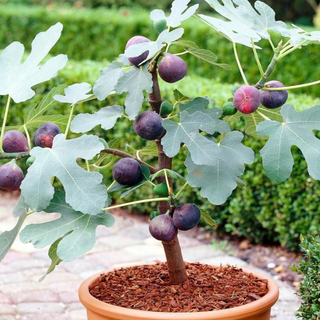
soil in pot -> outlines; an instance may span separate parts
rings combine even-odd
[[[116,306],[147,311],[168,312],[192,312],[209,311],[226,309],[244,305],[259,299],[268,293],[268,280],[260,279],[251,274],[245,273],[242,269],[230,266],[218,267],[197,263],[186,263],[186,267],[188,275],[188,280],[179,285],[170,285],[166,263],[158,263],[154,265],[145,265],[119,269],[103,274],[90,286],[89,290],[92,296],[102,301]]]

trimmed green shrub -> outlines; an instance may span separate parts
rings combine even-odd
[[[156,39],[157,33],[149,28],[152,23],[147,12],[143,10],[124,9],[120,10],[88,9],[72,9],[68,8],[50,9],[35,6],[31,7],[10,5],[0,5],[0,47],[4,47],[15,40],[30,44],[34,34],[47,29],[51,25],[59,21],[65,25],[62,37],[53,50],[54,54],[62,52],[68,54],[70,59],[79,60],[88,59],[98,61],[106,59],[110,61],[116,58],[117,53],[124,51],[123,44],[131,37],[138,34],[142,34],[151,39]],[[232,47],[230,43],[206,25],[200,23],[195,19],[189,19],[184,25],[188,39],[193,39],[200,47],[212,50],[218,57],[218,61],[228,63],[233,68],[230,72],[199,61],[194,57],[187,55],[183,56],[192,72],[200,76],[212,78],[218,81],[231,83],[241,81],[241,77],[234,58],[230,54]],[[320,78],[320,68],[314,68],[318,63],[317,45],[311,45],[303,49],[303,53],[299,51],[285,58],[277,68],[274,74],[274,78],[287,85],[314,81]],[[260,75],[252,58],[252,49],[239,46],[239,54],[249,81],[255,84],[259,79]],[[315,86],[299,90],[298,92],[312,93],[315,97],[319,95],[319,87]],[[261,53],[261,61],[270,61],[272,57],[271,49]],[[303,68],[296,68],[297,64],[303,65]],[[265,40],[264,45],[269,48],[269,44]],[[292,79],[296,79],[293,84]],[[115,34],[117,39],[115,43]]]
[[[302,235],[300,248],[304,255],[304,257],[300,259],[299,266],[293,266],[292,270],[296,271],[300,274],[304,276],[299,288],[298,295],[301,297],[302,301],[301,305],[296,314],[297,317],[306,320],[318,320],[320,317],[320,238],[316,237],[308,236],[304,237]]]

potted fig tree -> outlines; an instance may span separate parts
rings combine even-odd
[[[158,209],[150,214],[150,234],[162,243],[168,261],[152,265],[125,268],[94,276],[84,282],[80,289],[80,299],[88,311],[88,319],[225,319],[270,320],[270,309],[278,297],[278,290],[273,280],[259,274],[229,266],[211,266],[184,262],[178,239],[179,230],[188,230],[197,225],[201,217],[210,224],[214,224],[209,215],[192,203],[181,203],[180,196],[187,185],[199,189],[202,196],[215,205],[223,204],[240,182],[246,164],[252,164],[254,157],[253,151],[242,143],[243,133],[230,129],[230,125],[244,119],[246,134],[267,139],[261,151],[264,169],[272,181],[281,182],[289,178],[293,164],[293,159],[290,149],[294,145],[301,149],[307,161],[309,173],[315,180],[320,178],[319,156],[320,142],[313,132],[320,127],[320,105],[299,112],[287,102],[288,90],[318,84],[320,81],[292,86],[286,86],[270,77],[279,62],[289,54],[309,44],[320,41],[320,32],[309,32],[276,20],[274,10],[258,0],[253,7],[247,0],[205,0],[221,18],[196,14],[198,5],[189,6],[190,0],[174,0],[168,16],[161,10],[152,11],[150,17],[159,36],[153,41],[140,35],[127,40],[124,54],[103,69],[93,88],[87,83],[55,87],[37,104],[30,104],[24,111],[24,122],[18,126],[8,126],[7,120],[12,101],[18,103],[31,99],[35,94],[32,87],[55,76],[67,61],[66,55],[58,55],[39,65],[62,34],[62,25],[58,23],[35,37],[29,57],[21,62],[24,49],[22,44],[13,41],[0,55],[0,94],[8,96],[2,120],[0,139],[0,159],[9,159],[0,168],[0,188],[9,191],[21,189],[20,199],[13,212],[18,221],[14,229],[0,234],[0,259],[5,257],[18,233],[22,242],[31,243],[38,248],[49,246],[49,256],[52,262],[47,274],[63,261],[71,261],[94,247],[96,226],[112,227],[115,219],[110,213],[112,209],[144,203],[158,203]],[[174,83],[184,78],[188,67],[181,56],[187,53],[216,67],[229,68],[227,64],[217,63],[217,57],[207,48],[201,49],[194,42],[182,39],[184,30],[180,23],[192,16],[197,17],[232,42],[234,54],[244,82],[221,108],[212,108],[208,97],[190,97],[176,90],[168,101],[163,101],[158,80]],[[100,138],[101,133],[114,127],[121,118],[132,120],[133,131],[148,145],[143,149],[157,154],[157,159],[147,162],[139,156],[142,152],[131,153],[116,148],[113,142]],[[248,83],[237,52],[237,45],[250,47],[260,75],[254,84]],[[124,104],[104,107],[93,113],[77,114],[77,105],[97,99],[103,101],[111,95],[127,93]],[[22,227],[28,216],[39,211],[60,213],[61,217],[53,221]],[[123,199],[144,184],[153,189],[154,197],[125,203]],[[258,53],[260,40],[268,41],[274,54],[263,69]],[[70,104],[70,112],[66,115],[49,114],[53,101]],[[179,151],[185,158],[186,176],[172,169],[172,164]],[[112,196],[121,194],[121,203],[112,204]],[[18,167],[23,160],[29,167],[26,173]],[[112,176],[103,177],[104,169],[112,167]],[[275,45],[274,36],[283,38]],[[32,141],[30,133],[36,129]],[[94,129],[97,134],[87,134]],[[149,95],[145,104],[145,93]]]

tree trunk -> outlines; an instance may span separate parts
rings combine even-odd
[[[170,242],[162,242],[164,248],[168,266],[170,280],[171,284],[178,284],[182,283],[187,279],[187,275],[178,238],[177,236],[175,239]],[[158,77],[156,68],[155,66],[151,72],[153,81],[153,92],[149,96],[149,102],[152,108],[155,112],[160,113],[160,108],[162,101],[158,80]],[[163,150],[161,143],[161,139],[156,140],[158,151],[158,170],[165,169],[172,169],[172,158],[167,157]],[[160,214],[165,214],[169,209],[170,211],[170,206],[168,202],[159,202],[159,210]],[[163,176],[158,179],[158,183],[165,182],[165,180]],[[170,178],[169,184],[172,183]]]

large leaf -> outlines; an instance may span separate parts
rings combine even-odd
[[[72,105],[73,105],[83,100],[85,100],[92,96],[92,94],[87,94],[92,89],[90,84],[83,82],[85,83],[79,83],[68,86],[64,91],[65,95],[57,94],[53,96],[53,99],[59,102],[64,103],[68,103]]]
[[[163,126],[166,130],[166,133],[161,142],[163,146],[163,149],[167,156],[174,157],[179,152],[181,144],[184,143],[190,152],[193,162],[200,165],[204,164],[209,165],[214,161],[215,156],[214,147],[214,143],[199,133],[199,130],[212,134],[216,132],[225,133],[229,131],[229,125],[218,118],[221,114],[221,110],[215,109],[210,109],[205,112],[197,111],[189,115],[187,111],[183,111],[180,115],[180,122],[177,123],[170,120],[163,120]]]
[[[30,88],[42,82],[50,80],[53,77],[57,75],[57,71],[63,68],[67,61],[67,55],[59,55],[48,60],[43,66],[39,66],[39,64],[46,56],[58,40],[60,38],[63,27],[61,23],[58,23],[51,27],[45,32],[39,33],[32,42],[32,46],[31,53],[22,64],[21,61],[24,50],[24,46],[18,42],[14,42],[7,47],[2,53],[0,59],[0,95],[10,95],[13,100],[17,103],[25,101],[32,98],[36,93]]]
[[[140,68],[133,66],[130,71],[126,73],[121,77],[116,86],[116,90],[118,94],[122,94],[124,92],[128,93],[126,97],[125,102],[126,112],[130,120],[134,119],[138,114],[142,106],[144,98],[143,90],[151,94],[153,85],[152,79],[152,75],[148,72],[148,65],[144,65],[144,66]]]
[[[241,143],[243,136],[241,132],[233,131],[235,132],[228,133],[222,141],[218,144],[213,143],[213,151],[214,157],[211,165],[196,165],[192,160],[190,154],[187,158],[185,162],[188,172],[188,184],[192,187],[201,187],[201,196],[208,199],[212,204],[219,205],[224,203],[236,187],[239,180],[239,176],[243,174],[244,170],[244,164],[251,164],[254,159],[254,154],[252,150]]]
[[[51,178],[56,177],[60,180],[66,192],[66,201],[76,210],[94,215],[100,212],[104,205],[107,199],[106,187],[102,183],[102,175],[97,172],[89,172],[81,168],[76,162],[77,158],[90,160],[105,147],[99,140],[97,136],[92,136],[84,135],[79,138],[70,140],[66,140],[64,134],[60,134],[54,137],[52,149],[36,147],[31,150],[30,154],[36,158],[34,162],[28,170],[27,174],[21,185],[22,194],[27,204],[33,210],[41,211],[47,208],[54,194],[54,189],[51,183]]]
[[[288,37],[290,37],[290,44],[294,46],[300,45],[303,41],[307,40],[308,42],[304,44],[304,46],[309,44],[310,43],[320,43],[320,31],[315,31],[309,32],[293,24],[293,28],[288,30]]]
[[[20,215],[18,221],[16,225],[12,230],[3,232],[0,236],[0,263],[2,260],[10,249],[19,232],[26,217],[26,215]]]
[[[115,61],[102,70],[99,78],[95,83],[93,89],[94,94],[97,96],[98,100],[104,100],[115,88],[120,78],[123,76],[124,72],[120,63],[119,63]]]
[[[32,224],[25,227],[20,234],[20,240],[24,243],[31,243],[37,248],[42,248],[52,244],[62,237],[64,238],[57,244],[57,255],[61,260],[70,261],[75,259],[89,250],[94,246],[96,239],[96,235],[95,234],[97,226],[102,225],[109,227],[113,225],[115,220],[112,215],[102,212],[94,216],[76,211],[65,201],[65,193],[62,191],[56,191],[54,196],[50,203],[49,207],[45,211],[49,213],[60,213],[61,217],[53,221],[39,224]]]
[[[28,212],[29,208],[27,204],[26,204],[23,196],[21,195],[20,195],[19,199],[13,210],[13,216],[16,217],[24,216]]]
[[[287,26],[284,22],[275,20],[275,13],[271,7],[260,1],[255,2],[254,9],[248,0],[205,0],[215,11],[228,20],[227,22],[220,19],[209,17],[205,15],[199,15],[202,20],[231,41],[251,47],[251,39],[255,42],[262,40],[260,38],[269,39],[270,35],[268,31],[274,31],[279,33],[284,36],[287,36],[288,32]]]
[[[169,17],[166,17],[165,13],[161,10],[157,9],[152,11],[150,15],[150,18],[154,21],[162,20],[166,20],[167,22],[167,26],[174,28],[178,27],[181,23],[183,21],[187,19],[193,15],[195,13],[199,6],[199,4],[194,5],[188,9],[188,5],[191,0],[176,0],[172,2],[171,13]]]
[[[73,120],[71,124],[71,131],[77,133],[83,133],[92,130],[95,126],[100,125],[104,130],[108,130],[113,128],[118,118],[122,116],[123,112],[123,107],[118,105],[110,106],[100,109],[99,111],[92,114],[87,113],[85,114],[80,114],[76,116]]]
[[[125,50],[124,56],[128,58],[132,57],[136,57],[147,51],[149,51],[147,58],[142,63],[142,64],[153,57],[156,53],[160,51],[165,44],[171,44],[171,42],[178,40],[182,36],[184,32],[184,28],[179,28],[169,32],[167,29],[160,33],[156,41],[146,42],[133,45],[132,45]]]
[[[269,140],[261,151],[263,165],[269,178],[277,183],[285,181],[291,175],[293,164],[293,159],[291,151],[291,147],[295,145],[301,150],[307,162],[309,175],[317,180],[320,180],[320,140],[314,136],[313,130],[320,130],[320,105],[315,106],[307,110],[297,112],[292,105],[287,104],[283,106],[281,111],[283,118],[283,122],[271,121],[265,121],[259,124],[257,129],[258,135],[269,135]]]
[[[275,109],[270,109],[260,106],[257,111],[250,114],[244,114],[240,112],[238,112],[232,116],[228,116],[224,118],[227,122],[231,123],[235,123],[240,121],[242,117],[245,121],[245,130],[246,134],[250,135],[256,138],[261,138],[257,133],[257,127],[260,122],[265,121],[267,117],[271,120],[273,120],[281,122],[282,120],[282,116],[279,108]]]

